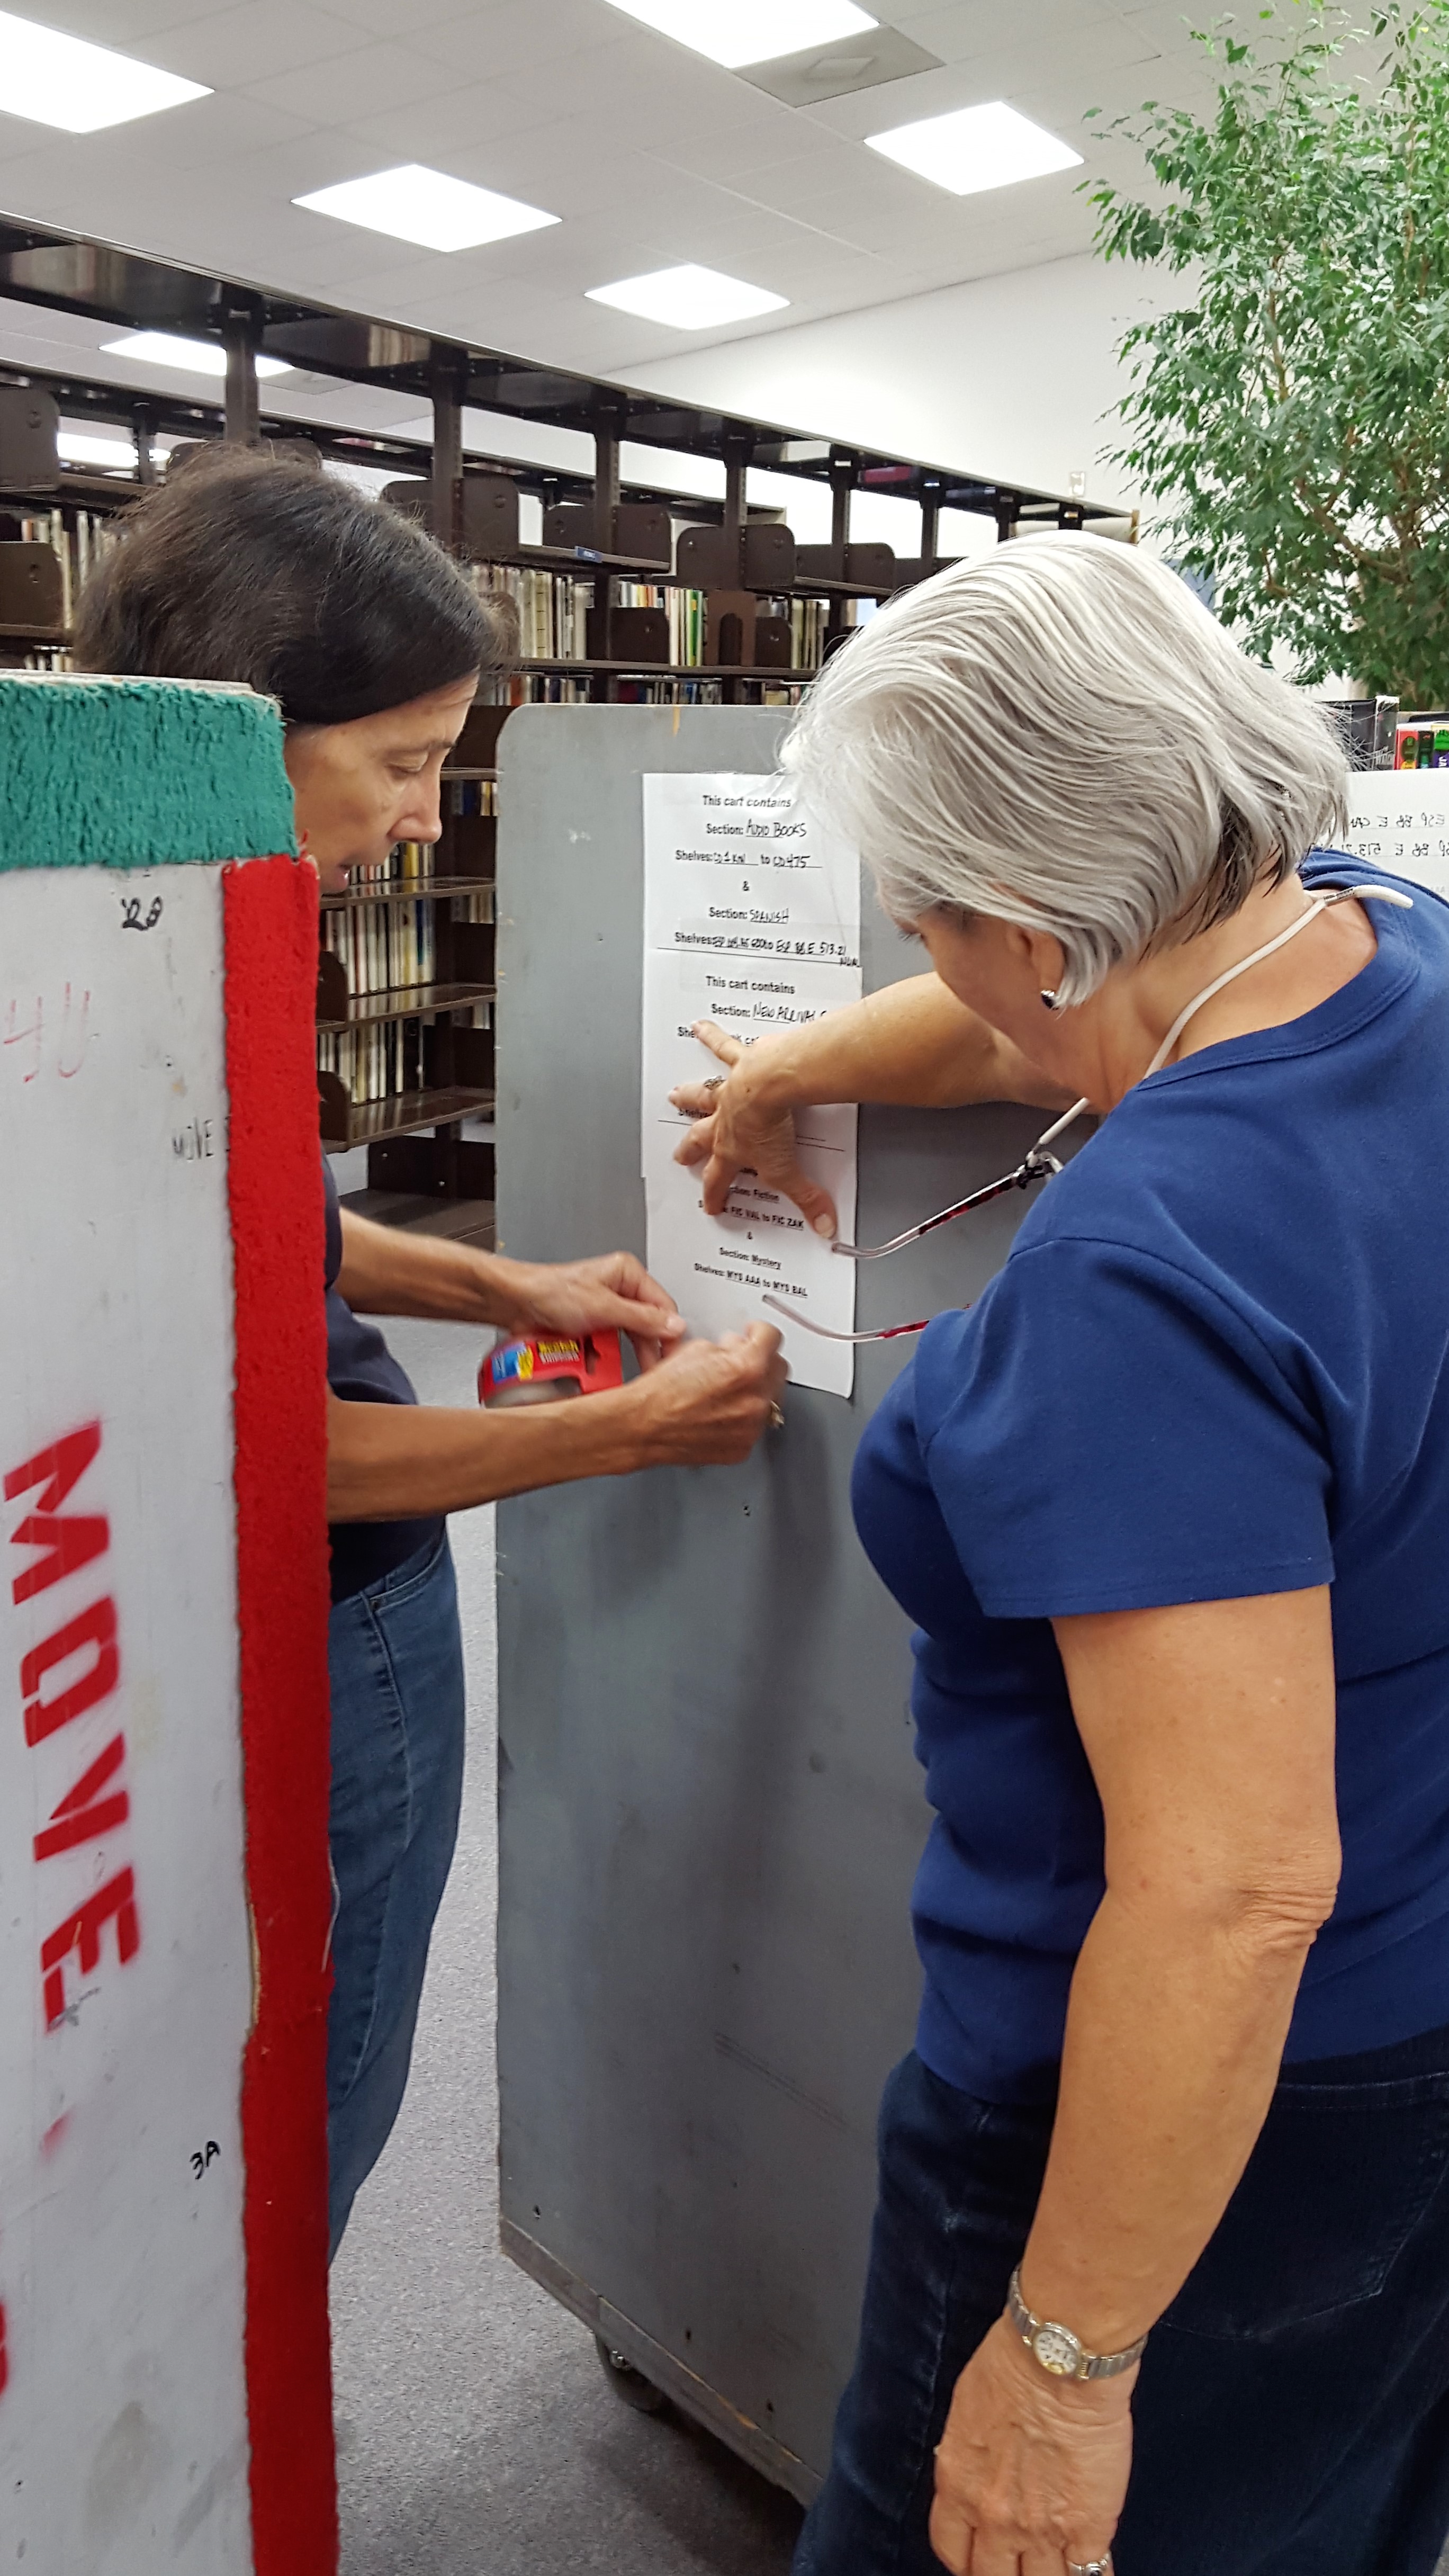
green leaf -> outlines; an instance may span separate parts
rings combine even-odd
[[[1258,11],[1251,40],[1224,17],[1189,32],[1221,68],[1216,100],[1202,116],[1150,102],[1100,128],[1139,147],[1151,187],[1139,197],[1104,180],[1087,185],[1100,255],[1150,265],[1184,281],[1181,304],[1125,331],[1119,346],[1128,388],[1118,407],[1118,461],[1144,488],[1176,559],[1213,572],[1222,612],[1254,653],[1286,648],[1306,679],[1346,669],[1424,705],[1449,698],[1449,0],[1378,0],[1366,29],[1332,0],[1292,0]]]

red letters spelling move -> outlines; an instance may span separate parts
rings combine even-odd
[[[39,1488],[35,1507],[11,1534],[11,1544],[41,1551],[12,1581],[12,1597],[18,1606],[107,1556],[111,1535],[106,1515],[63,1513],[60,1508],[101,1450],[102,1426],[94,1421],[73,1431],[4,1476],[7,1502]],[[115,1600],[105,1593],[61,1624],[21,1659],[20,1682],[26,1743],[35,1747],[113,1695],[121,1672]],[[42,1941],[40,1963],[47,2028],[54,2029],[77,2012],[65,1993],[65,1964],[74,1957],[82,1977],[100,1965],[102,1929],[113,1922],[117,1955],[123,1965],[135,1956],[141,1941],[133,1870],[126,1866],[90,1896]],[[123,1783],[125,1736],[119,1732],[61,1799],[33,1843],[37,1864],[113,1833],[130,1819],[129,1793]],[[3,2319],[0,2315],[0,2390],[4,2387]],[[59,1686],[43,1695],[47,1676],[60,1672]]]

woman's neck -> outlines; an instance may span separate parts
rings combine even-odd
[[[1098,1108],[1110,1108],[1144,1076],[1178,1015],[1205,987],[1284,931],[1304,913],[1310,898],[1296,874],[1281,885],[1256,892],[1231,920],[1111,975],[1078,1016],[1084,1092]],[[1363,906],[1346,902],[1320,914],[1298,937],[1244,973],[1193,1017],[1173,1051],[1173,1061],[1241,1036],[1288,1023],[1320,1005],[1355,977],[1375,954],[1375,935]]]

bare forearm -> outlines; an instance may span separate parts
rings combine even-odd
[[[1182,2285],[1216,2227],[1256,2142],[1271,2096],[1313,1927],[1286,1909],[1263,1919],[1235,1905],[1203,1910],[1127,1902],[1108,1892],[1081,1953],[1072,1988],[1060,2096],[1047,2175],[1022,2270],[1024,2297],[1035,2313],[1062,2319],[1094,2350],[1120,2350],[1153,2324]]]
[[[510,1266],[467,1245],[376,1224],[344,1210],[341,1215],[343,1260],[336,1286],[354,1312],[490,1324],[504,1321],[505,1305],[500,1282]]]
[[[472,1507],[504,1497],[594,1476],[620,1474],[653,1462],[645,1417],[635,1386],[572,1403],[502,1412],[333,1401],[329,1404],[328,1519],[345,1522],[425,1517]]]
[[[829,1102],[860,1102],[948,1108],[997,1099],[1053,1106],[1061,1095],[1057,1087],[974,1012],[958,1001],[934,973],[892,984],[795,1032],[762,1040],[748,1051],[740,1071],[749,1087],[776,1109]]]
[[[758,1323],[743,1334],[677,1348],[624,1387],[564,1403],[495,1412],[348,1402],[328,1392],[328,1517],[344,1522],[430,1516],[585,1478],[623,1474],[656,1465],[735,1465],[745,1458],[771,1418],[777,1418],[786,1375],[775,1330]]]

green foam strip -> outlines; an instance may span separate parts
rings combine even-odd
[[[293,805],[282,756],[283,730],[275,703],[252,692],[169,681],[0,674],[0,870],[94,866],[129,869],[174,862],[206,862],[295,852]]]

